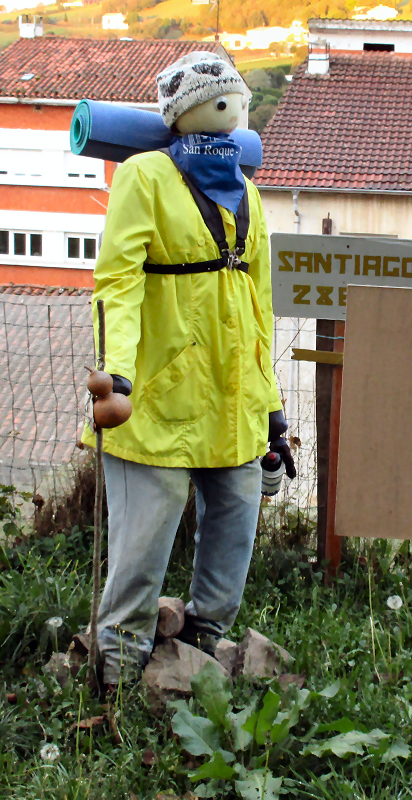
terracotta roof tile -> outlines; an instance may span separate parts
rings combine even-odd
[[[59,287],[34,285],[7,283],[9,284],[0,284],[0,294],[13,295],[25,295],[49,297],[54,296],[69,296],[73,297],[90,296],[93,290],[88,288],[65,287],[57,286]]]
[[[412,126],[412,58],[384,52],[371,52],[351,55],[331,55],[329,73],[325,76],[313,76],[306,73],[307,61],[299,67],[273,118],[269,122],[262,134],[263,150],[263,166],[255,173],[254,182],[259,186],[370,190],[381,191],[412,191],[412,153],[410,133]]]
[[[100,100],[147,103],[157,102],[156,75],[171,62],[194,50],[201,50],[225,53],[219,42],[197,42],[174,40],[142,40],[122,41],[118,39],[81,39],[45,36],[32,39],[21,38],[10,45],[0,53],[0,97],[53,98],[79,100],[86,97]],[[22,75],[31,73],[35,76],[29,80],[22,80]]]

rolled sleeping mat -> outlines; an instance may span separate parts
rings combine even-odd
[[[134,154],[157,150],[168,146],[173,136],[170,130],[164,123],[159,113],[91,100],[84,99],[77,106],[73,114],[70,131],[70,147],[73,154],[97,158],[121,163]],[[242,149],[240,165],[245,174],[250,178],[262,161],[262,144],[259,136],[255,131],[237,128],[232,132],[231,137]]]

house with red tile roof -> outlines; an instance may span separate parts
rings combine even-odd
[[[332,219],[330,233],[337,234],[411,238],[412,220],[412,23],[347,20],[310,20],[309,57],[296,71],[288,91],[262,134],[264,155],[262,168],[257,171],[254,180],[260,190],[270,232],[322,233],[323,219]]]
[[[36,38],[21,38],[0,52],[0,283],[33,284],[52,286],[93,287],[92,273],[99,247],[99,236],[103,230],[110,187],[116,164],[71,154],[69,142],[69,129],[74,108],[83,97],[154,111],[158,110],[155,77],[164,67],[193,50],[213,51],[229,61],[230,57],[219,43],[159,40],[77,39],[36,35]]]

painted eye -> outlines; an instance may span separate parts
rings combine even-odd
[[[214,102],[215,108],[219,111],[224,111],[227,107],[227,102],[226,98],[221,96],[221,97],[216,98]]]

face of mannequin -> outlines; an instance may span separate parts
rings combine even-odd
[[[190,109],[181,115],[176,122],[176,127],[181,134],[208,132],[209,133],[230,133],[238,126],[242,110],[245,106],[247,101],[245,95],[238,93],[233,93],[216,97]]]

